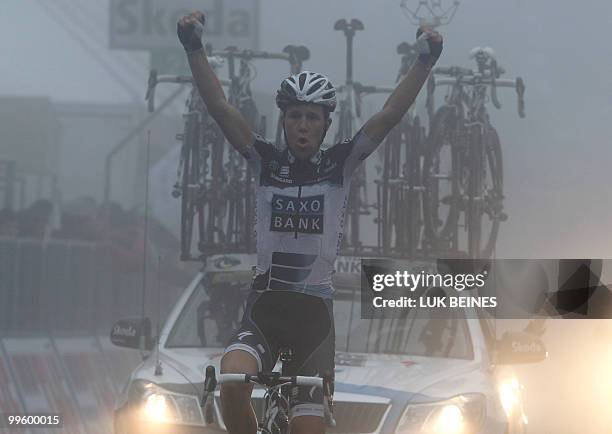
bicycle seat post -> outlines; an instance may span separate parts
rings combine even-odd
[[[288,54],[291,72],[292,75],[299,73],[302,69],[303,62],[310,58],[310,52],[306,46],[300,46],[288,45],[284,47],[283,52],[284,53]]]
[[[364,25],[359,19],[352,19],[349,24],[344,18],[336,22],[334,26],[335,30],[344,32],[347,42],[346,72],[346,81],[347,85],[352,84],[353,80],[353,41],[356,31],[364,30]]]
[[[235,71],[235,55],[238,51],[237,47],[233,46],[230,46],[226,48],[228,63],[228,70],[231,84],[232,83],[233,84],[236,79],[237,79]]]

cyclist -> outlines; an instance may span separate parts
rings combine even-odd
[[[336,106],[335,90],[329,79],[321,74],[305,71],[283,80],[275,100],[281,111],[286,147],[281,150],[253,133],[241,113],[227,102],[221,85],[204,54],[201,38],[205,20],[202,12],[194,12],[178,20],[177,29],[178,36],[186,51],[196,86],[210,114],[219,125],[229,143],[252,165],[258,178],[256,205],[257,263],[256,274],[240,328],[228,345],[221,362],[221,372],[250,373],[273,370],[281,346],[293,349],[293,358],[287,366],[287,375],[313,375],[334,374],[334,331],[331,296],[331,275],[341,237],[344,214],[352,173],[375,149],[411,106],[442,50],[442,37],[431,29],[419,29],[417,36],[419,59],[388,99],[382,110],[371,118],[354,137],[323,151],[320,147],[331,124],[330,116]],[[223,385],[221,392],[223,417],[228,431],[233,434],[254,434],[258,426],[249,399],[253,387],[246,385]],[[322,391],[296,389],[291,392],[291,430],[293,434],[325,432]]]

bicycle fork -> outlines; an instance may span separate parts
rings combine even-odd
[[[480,122],[465,123],[469,131],[468,138],[468,156],[469,162],[467,200],[465,214],[465,226],[467,231],[468,245],[468,255],[472,258],[477,258],[481,252],[481,219],[483,204],[483,167],[485,163],[484,158],[484,124]]]

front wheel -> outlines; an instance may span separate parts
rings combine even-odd
[[[197,214],[199,230],[201,234],[203,223],[203,205],[200,199],[200,171],[199,125],[197,112],[188,114],[189,118],[186,123],[182,153],[182,160],[183,166],[182,170],[181,189],[181,260],[187,260],[191,259],[192,244],[194,220]]]
[[[423,203],[424,239],[425,247],[436,251],[457,249],[457,228],[461,205],[461,160],[462,150],[465,146],[459,118],[454,107],[450,106],[443,106],[437,111],[432,122],[432,127],[427,142],[422,174],[423,188]]]
[[[413,119],[411,123],[406,122],[404,126],[405,150],[404,178],[408,181],[407,186],[407,191],[402,192],[405,200],[401,202],[406,204],[404,217],[406,229],[403,231],[403,244],[412,258],[420,246],[422,227],[422,198],[424,189],[422,179],[422,152],[424,145],[424,134],[421,126],[419,117],[418,116]]]
[[[507,216],[503,211],[503,166],[501,146],[497,132],[492,127],[486,127],[484,131],[478,135],[484,148],[484,154],[472,161],[472,171],[471,175],[478,184],[473,186],[472,194],[477,197],[477,201],[468,201],[468,207],[466,215],[466,221],[468,233],[468,252],[471,257],[478,258],[487,258],[491,256],[495,247],[501,222],[506,220]],[[476,163],[480,167],[474,167]]]

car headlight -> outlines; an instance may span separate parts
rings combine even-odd
[[[484,422],[486,411],[486,404],[484,396],[479,394],[468,394],[457,396],[448,400],[429,403],[408,405],[401,418],[396,429],[396,434],[469,434],[476,433]]]
[[[205,425],[201,409],[197,397],[178,393],[166,390],[152,383],[140,381],[133,385],[130,395],[130,403],[135,412],[136,417],[143,421],[157,423],[166,423],[192,425]]]
[[[499,383],[498,391],[500,400],[503,408],[508,418],[512,417],[515,413],[521,402],[521,391],[522,387],[516,377],[511,378]]]

